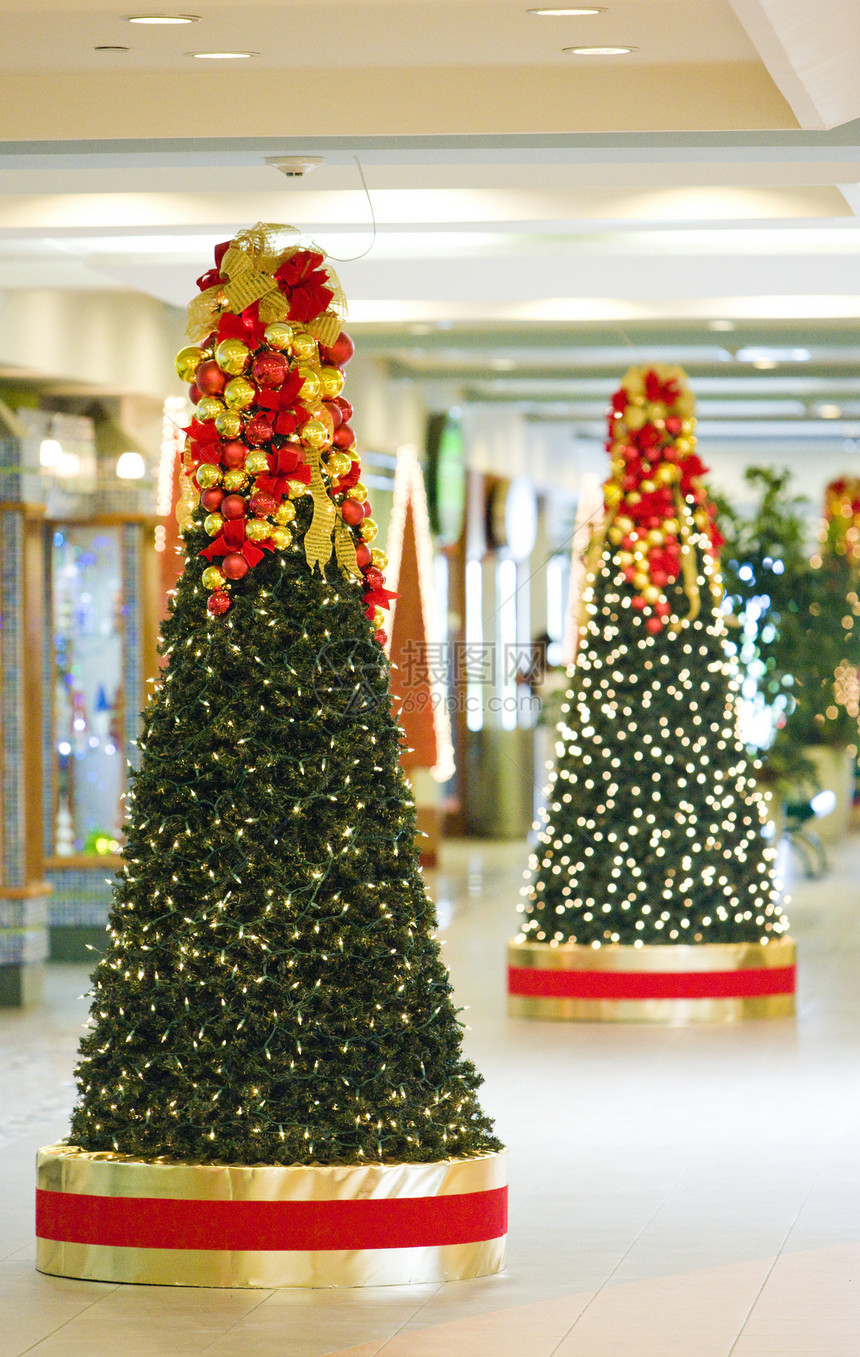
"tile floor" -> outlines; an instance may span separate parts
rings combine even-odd
[[[33,1270],[32,1163],[36,1147],[62,1137],[72,1096],[71,1073],[86,977],[83,968],[51,967],[47,1007],[35,1014],[0,1011],[0,1357],[383,1357],[857,1357],[860,1352],[860,836],[836,849],[834,869],[823,883],[794,883],[792,915],[801,961],[798,1020],[692,1030],[515,1022],[504,1015],[504,941],[511,931],[525,851],[521,844],[450,843],[437,886],[447,955],[459,999],[470,1006],[467,1048],[487,1077],[485,1100],[511,1150],[511,1223],[507,1271],[502,1276],[443,1286],[346,1291],[227,1292],[116,1286],[42,1277]]]

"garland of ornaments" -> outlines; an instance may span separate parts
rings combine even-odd
[[[630,368],[613,398],[608,415],[609,435],[606,446],[611,458],[611,473],[603,488],[606,513],[600,530],[593,536],[589,551],[589,573],[593,573],[600,559],[606,535],[615,547],[624,578],[634,591],[632,605],[643,614],[648,631],[656,636],[667,624],[677,632],[684,622],[673,614],[665,590],[681,577],[690,605],[687,621],[699,614],[699,582],[694,550],[696,540],[707,548],[715,562],[723,539],[715,523],[715,507],[708,497],[701,478],[708,471],[696,453],[694,401],[681,368],[656,363],[644,368]],[[708,572],[713,585],[717,585],[716,572]]]
[[[384,611],[396,595],[384,588],[385,551],[370,546],[377,534],[351,426],[352,406],[343,395],[344,369],[355,352],[351,338],[341,330],[341,312],[345,310],[340,286],[320,250],[278,246],[287,228],[259,225],[214,249],[215,267],[197,280],[201,295],[189,306],[189,333],[200,341],[182,349],[175,360],[178,376],[189,384],[195,414],[188,429],[184,455],[185,483],[177,512],[181,526],[200,523],[212,542],[199,553],[211,562],[202,573],[210,615],[221,616],[231,608],[230,584],[243,579],[269,551],[288,551],[297,537],[296,501],[310,495],[313,510],[302,543],[309,568],[324,571],[333,553],[344,572],[362,583],[365,610],[380,645],[385,645]]]

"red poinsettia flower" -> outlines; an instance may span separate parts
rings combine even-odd
[[[612,411],[617,414],[623,414],[629,402],[629,398],[626,391],[622,386],[613,396],[611,402]]]
[[[333,291],[328,285],[328,274],[321,266],[325,256],[313,251],[298,251],[279,267],[275,275],[281,290],[289,302],[288,319],[304,322],[314,319],[326,310],[334,295]]]

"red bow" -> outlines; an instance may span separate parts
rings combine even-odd
[[[365,615],[372,619],[375,607],[379,606],[386,609],[390,609],[390,600],[400,597],[399,593],[380,588],[367,590],[364,594],[363,600],[366,604]]]
[[[264,557],[261,548],[272,550],[272,543],[268,539],[259,544],[247,539],[244,518],[225,520],[222,532],[210,545],[199,553],[211,561],[216,557],[221,557],[234,552],[241,553],[252,568]]]
[[[184,432],[188,434],[191,445],[189,450],[196,467],[204,463],[219,464],[221,453],[221,442],[219,434],[212,423],[199,421],[193,417],[191,424],[185,428]]]
[[[320,267],[324,260],[324,255],[310,251],[298,251],[279,267],[275,276],[289,303],[288,319],[306,322],[318,316],[326,310],[334,295],[333,290],[327,286],[328,273]]]
[[[286,493],[288,480],[300,481],[307,486],[311,482],[311,468],[302,461],[301,454],[294,446],[289,445],[268,453],[268,459],[270,474],[258,476],[255,483],[256,488],[271,494],[280,500]]]

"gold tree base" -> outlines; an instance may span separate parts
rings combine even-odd
[[[795,1010],[795,943],[785,936],[766,943],[631,946],[614,944],[593,948],[586,945],[511,941],[509,945],[509,1013],[516,1017],[578,1021],[640,1022],[673,1024],[733,1022],[743,1019],[791,1017]]]
[[[183,1164],[84,1151],[65,1144],[41,1149],[37,1158],[37,1270],[54,1275],[113,1282],[212,1287],[356,1287],[460,1280],[498,1272],[503,1267],[507,1212],[506,1152],[437,1163],[292,1167]]]

